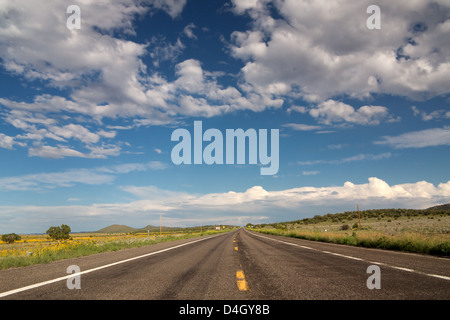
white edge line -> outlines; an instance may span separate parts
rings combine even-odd
[[[440,275],[432,274],[426,274],[429,276],[438,278],[450,281],[450,277]]]
[[[391,267],[393,268],[404,271],[409,272],[413,272],[411,273],[418,272],[412,269],[402,267],[392,266]]]
[[[255,234],[256,233],[249,233],[255,236],[279,242],[286,244],[303,248],[308,249],[315,250],[324,253],[342,257],[355,260],[361,261],[373,264],[381,265],[393,268],[399,270],[414,273],[428,276],[450,281],[450,277],[441,275],[431,274],[426,273],[411,269],[407,268],[390,265],[384,263],[373,261],[369,261],[359,258],[341,254],[327,251],[325,251],[300,245],[271,238]]]
[[[210,237],[196,240],[186,243],[164,249],[154,252],[149,253],[135,257],[119,261],[87,270],[81,272],[69,274],[69,275],[42,282],[23,287],[0,293],[0,298],[39,287],[42,286],[60,281],[80,275],[85,274],[96,271],[113,266],[131,261],[153,255],[167,251],[198,242],[213,238],[224,234],[220,234],[218,235],[214,235]]]

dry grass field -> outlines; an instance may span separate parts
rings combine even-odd
[[[262,232],[319,241],[331,242],[352,245],[430,254],[445,256],[450,256],[450,215],[446,213],[441,213],[422,215],[392,215],[373,217],[362,214],[360,220],[353,213],[339,218],[331,216],[326,219],[318,218],[314,219],[255,226],[251,229]]]
[[[428,235],[447,234],[450,238],[450,216],[437,217],[432,216],[428,217],[406,217],[378,219],[377,218],[361,219],[361,227],[360,232],[367,231],[375,231],[387,235],[397,235],[405,233],[418,233]],[[322,222],[311,225],[297,225],[293,224],[288,227],[289,228],[306,231],[318,232],[335,231],[341,231],[343,225],[348,224],[351,230],[356,223],[359,228],[359,219],[353,219],[345,222],[346,223],[328,222]]]

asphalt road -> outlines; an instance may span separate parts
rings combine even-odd
[[[86,257],[57,261],[49,264],[4,270],[0,271],[0,299],[18,299],[49,300],[67,299],[100,300],[106,299],[135,300],[246,300],[322,300],[401,299],[450,300],[450,259],[422,255],[330,244],[261,234],[240,229],[235,231],[212,236],[180,240],[143,247],[93,255]],[[82,274],[67,273],[67,268],[72,265],[78,266]],[[368,273],[368,267],[379,266],[379,273]],[[379,288],[369,289],[367,283],[370,276],[370,284],[379,283]],[[68,283],[76,287],[69,290]],[[379,282],[372,279],[378,275]]]

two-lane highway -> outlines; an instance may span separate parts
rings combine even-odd
[[[436,257],[330,244],[261,234],[241,229],[213,236],[180,240],[143,247],[54,262],[50,264],[11,269],[0,271],[0,299],[125,299],[172,300],[176,299],[199,300],[207,299],[216,300],[266,299],[271,300],[354,299],[433,299],[450,300],[450,260]],[[76,274],[67,274],[67,269],[71,264],[80,267],[80,289],[68,289],[67,278]],[[370,265],[379,266],[381,289],[368,289],[367,280],[372,274],[367,272]]]
[[[281,299],[285,300],[324,299],[391,299],[443,299],[448,300],[450,296],[450,260],[436,257],[332,244],[275,236],[265,235],[253,232],[243,231],[238,234],[239,258],[247,277],[248,283],[253,296],[259,299]],[[380,271],[380,289],[369,289],[367,285],[368,278],[372,276],[372,272],[368,273],[368,266],[378,266]]]
[[[234,249],[232,240],[237,231],[217,235],[192,239],[185,239],[132,249],[55,262],[51,264],[14,269],[0,271],[0,296],[6,299],[151,299],[157,300],[170,299],[226,299],[231,296],[239,298],[241,293],[236,287],[236,267],[238,263],[238,258]],[[69,265],[79,265],[81,272],[80,279],[81,289],[67,289],[67,278],[47,284],[46,282],[66,276],[66,270]],[[33,276],[40,280],[34,288],[30,288],[30,280]],[[9,290],[4,292],[5,284]],[[39,276],[45,272],[45,277]],[[14,292],[19,287],[19,292]]]

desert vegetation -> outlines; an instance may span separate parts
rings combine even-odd
[[[0,244],[0,269],[25,266],[34,264],[47,263],[57,260],[78,257],[98,253],[148,245],[180,239],[209,235],[222,232],[229,231],[231,227],[216,230],[211,227],[197,228],[188,228],[184,229],[180,228],[162,233],[154,231],[155,232],[128,232],[102,233],[98,232],[84,233],[68,233],[71,227],[64,225],[61,227],[50,227],[46,234],[24,235],[9,236],[4,238],[7,240],[13,238],[16,240],[10,242],[3,240]]]
[[[423,210],[401,209],[385,209],[358,211],[321,215],[294,221],[253,225],[248,223],[247,228],[264,233],[273,234],[312,240],[367,247],[446,256],[450,256],[450,210],[445,207],[436,207]]]

